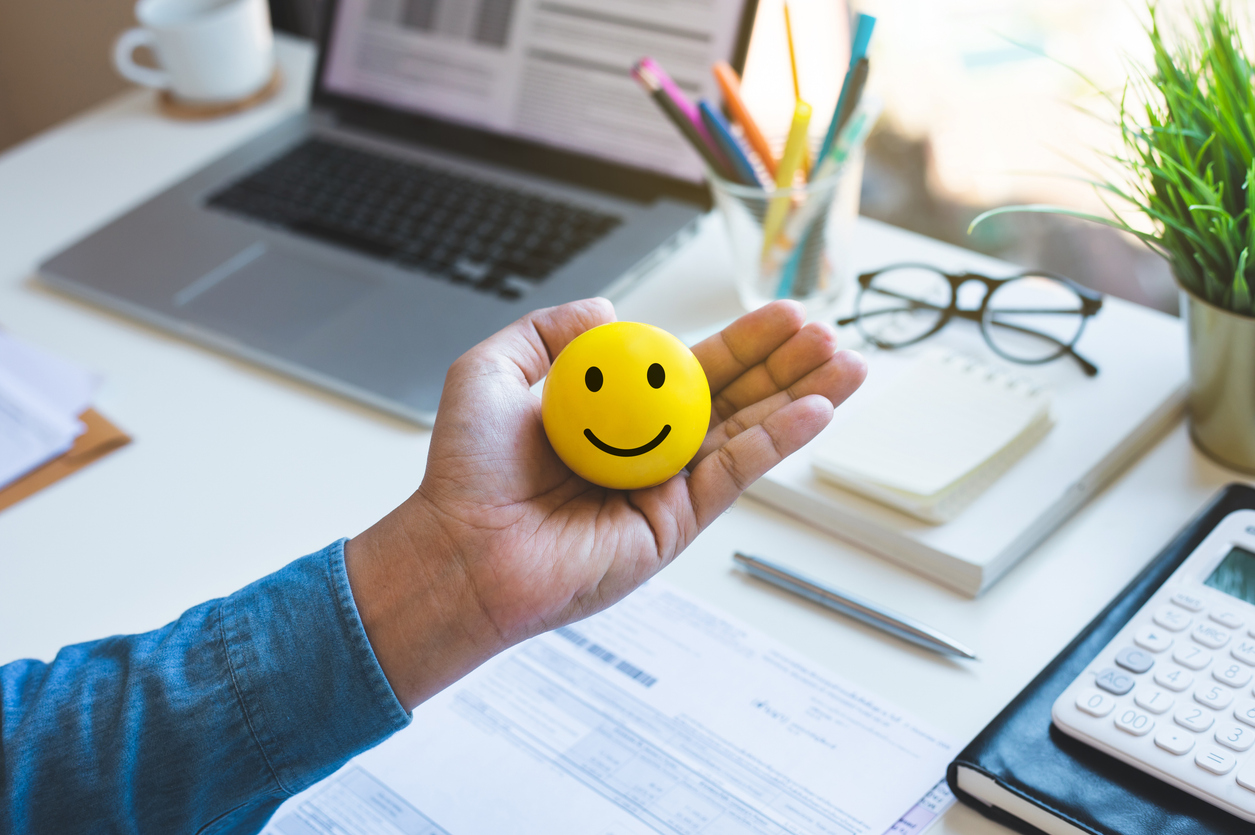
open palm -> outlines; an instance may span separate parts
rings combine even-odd
[[[610,302],[594,299],[534,312],[472,349],[452,366],[446,380],[422,486],[394,515],[392,542],[399,523],[411,548],[425,542],[427,552],[448,563],[435,576],[461,575],[468,616],[480,619],[498,649],[588,615],[616,602],[670,562],[754,480],[816,435],[831,420],[832,410],[861,384],[865,371],[860,356],[836,350],[834,331],[820,324],[805,325],[801,306],[779,301],[747,315],[693,349],[711,385],[712,411],[707,437],[686,470],[657,486],[637,491],[608,490],[577,477],[555,454],[544,433],[539,399],[530,391],[566,344],[589,328],[615,320]]]

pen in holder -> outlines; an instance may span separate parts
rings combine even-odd
[[[729,181],[708,170],[708,180],[715,203],[726,224],[733,256],[736,286],[742,304],[751,311],[775,299],[791,298],[800,301],[811,311],[821,311],[833,305],[852,281],[851,244],[854,224],[858,213],[863,155],[859,149],[809,183],[770,191]]]

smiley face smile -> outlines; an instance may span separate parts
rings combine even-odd
[[[709,382],[699,361],[682,341],[653,326],[630,322],[612,322],[587,330],[569,342],[551,364],[541,399],[541,415],[544,431],[558,458],[577,476],[600,487],[616,490],[638,490],[661,484],[681,472],[699,450],[709,428],[711,413]],[[605,440],[624,442],[622,448]]]
[[[660,445],[666,438],[671,430],[671,424],[666,424],[656,437],[645,445],[631,449],[623,449],[609,445],[602,441],[588,428],[584,429],[584,434],[591,443],[603,452],[620,457],[631,457],[646,454]]]

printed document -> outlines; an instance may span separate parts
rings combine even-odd
[[[90,373],[58,358],[43,352],[5,333],[0,333],[0,488],[72,448],[74,440],[86,430],[77,417],[90,403],[97,381]]]
[[[765,636],[656,579],[605,613],[518,645],[415,710],[412,725],[281,807],[263,835],[479,835],[483,833],[613,835],[814,835],[918,832],[953,800],[939,781],[956,750],[953,744],[884,700],[850,685]]]

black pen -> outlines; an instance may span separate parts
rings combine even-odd
[[[842,591],[826,586],[773,563],[739,553],[734,553],[734,561],[752,575],[780,588],[805,598],[825,607],[849,616],[902,639],[933,651],[975,660],[974,652],[957,641],[919,622]]]
[[[709,168],[723,179],[734,182],[739,182],[698,131],[693,123],[675,101],[671,98],[650,69],[641,62],[633,67],[632,74],[645,89],[703,159]]]
[[[860,100],[868,77],[869,69],[869,60],[865,57],[858,60],[850,70],[843,86],[840,107],[836,117],[835,135],[839,135],[852,115]]]

